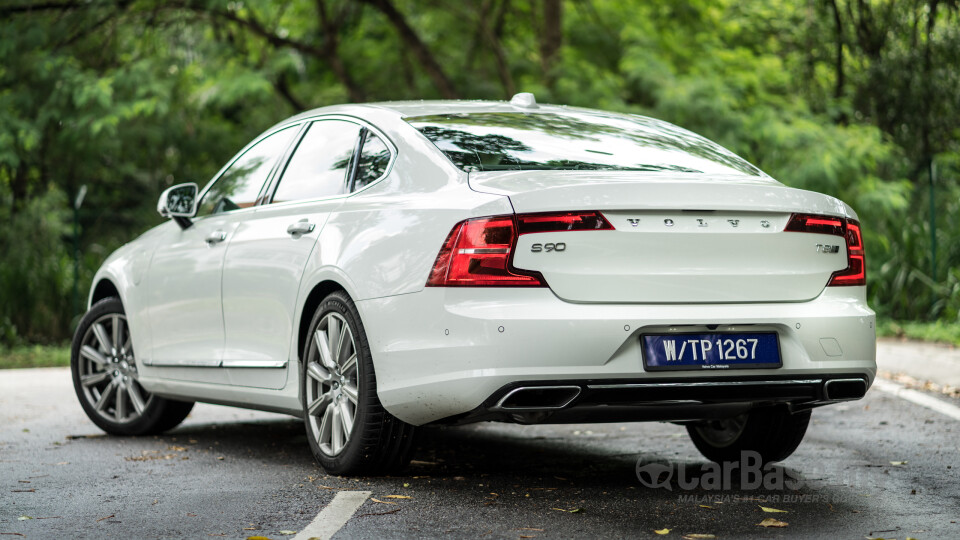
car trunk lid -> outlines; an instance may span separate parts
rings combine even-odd
[[[566,231],[520,235],[513,257],[513,267],[539,272],[558,297],[571,302],[658,303],[787,302],[810,300],[820,294],[833,273],[847,266],[842,239],[832,235],[783,232],[792,212],[840,216],[852,214],[843,203],[829,196],[785,187],[766,176],[627,173],[621,172],[515,171],[469,174],[472,189],[509,196],[517,214],[590,210],[601,211],[614,230]],[[838,251],[822,246],[843,246]]]

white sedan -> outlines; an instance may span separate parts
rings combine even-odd
[[[197,401],[286,413],[303,418],[313,455],[333,474],[376,474],[398,469],[411,459],[416,425],[486,421],[530,423],[669,421],[684,423],[699,450],[711,461],[738,460],[742,451],[757,451],[765,462],[785,459],[799,446],[814,407],[863,397],[876,375],[874,313],[866,304],[864,252],[860,226],[853,209],[833,197],[784,186],[724,148],[679,127],[649,118],[586,109],[538,105],[529,93],[507,102],[402,102],[325,107],[279,122],[244,148],[201,191],[194,183],[175,186],[162,193],[157,210],[169,220],[111,254],[94,277],[88,308],[72,343],[72,372],[79,401],[92,421],[110,434],[152,434],[177,426]]]

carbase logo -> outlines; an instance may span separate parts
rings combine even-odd
[[[647,460],[641,456],[636,465],[636,475],[641,484],[649,488],[673,490],[675,485],[679,490],[732,490],[755,490],[759,489],[772,490],[797,490],[804,487],[805,482],[803,476],[784,467],[773,463],[763,464],[759,453],[752,451],[742,451],[739,461],[726,461],[721,463],[709,462],[702,465],[698,474],[689,464],[668,462],[664,460]]]

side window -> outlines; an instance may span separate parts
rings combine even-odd
[[[350,122],[339,120],[321,120],[313,123],[296,148],[281,178],[273,199],[274,203],[321,198],[344,193],[347,172],[358,141],[360,126]]]
[[[294,125],[272,134],[249,149],[226,170],[206,193],[197,211],[199,217],[250,207],[255,204],[260,191],[267,179],[270,171],[297,131]]]
[[[358,165],[354,187],[354,190],[358,190],[380,178],[384,173],[391,157],[391,152],[383,141],[375,134],[371,131],[367,131],[358,162]]]

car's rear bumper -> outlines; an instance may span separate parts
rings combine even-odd
[[[579,304],[564,302],[547,289],[519,289],[427,288],[417,293],[358,302],[373,356],[381,402],[396,417],[416,425],[443,420],[506,419],[525,421],[608,421],[630,419],[691,419],[715,411],[725,415],[761,403],[787,402],[803,406],[833,401],[823,390],[828,379],[861,379],[867,389],[875,376],[875,316],[865,303],[862,287],[828,288],[813,301],[798,303],[677,305]],[[714,371],[644,371],[639,336],[645,333],[706,332],[715,331],[774,331],[778,334],[783,365],[779,368]],[[508,411],[496,405],[508,392],[522,386],[574,386],[580,389],[575,399],[561,407]],[[541,409],[549,415],[529,415]],[[802,381],[796,384],[772,381]]]

